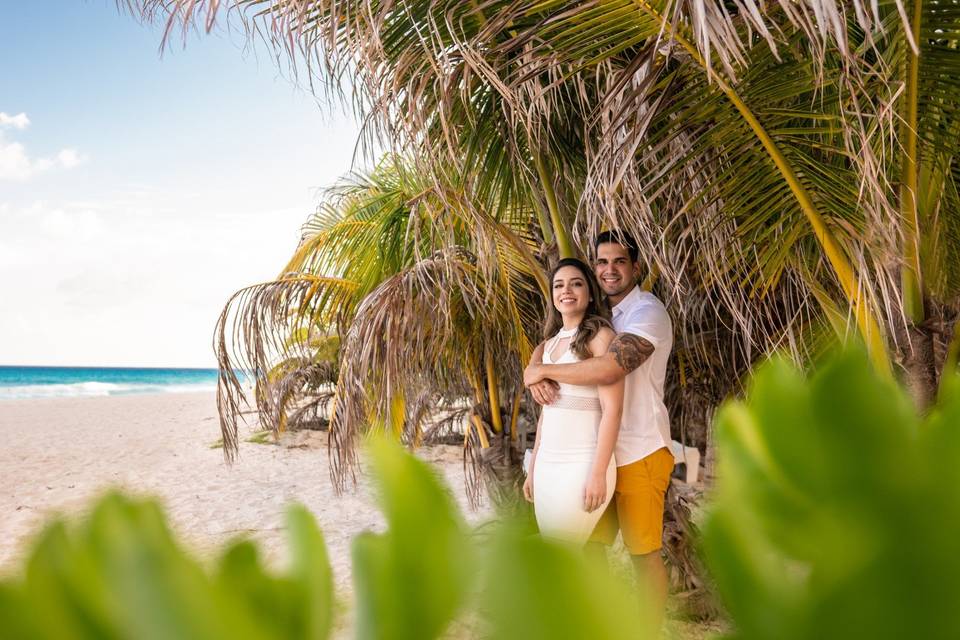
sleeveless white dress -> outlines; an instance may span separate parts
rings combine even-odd
[[[541,535],[581,545],[585,544],[613,495],[616,479],[616,466],[612,455],[606,474],[606,502],[592,513],[584,510],[584,488],[594,460],[601,414],[598,387],[574,385],[560,383],[559,395],[555,401],[543,408],[540,441],[534,464],[533,488],[535,515]],[[562,330],[546,345],[542,361],[547,364],[571,363],[580,360],[568,348],[555,362],[551,357],[553,349],[562,338],[572,337],[576,330]]]

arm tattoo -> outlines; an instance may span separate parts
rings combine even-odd
[[[620,367],[628,374],[644,363],[654,351],[654,346],[647,340],[631,333],[618,334],[610,345],[609,350],[614,356]]]

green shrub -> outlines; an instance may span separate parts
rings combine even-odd
[[[829,364],[808,380],[784,362],[772,361],[757,374],[746,401],[728,403],[718,417],[720,474],[704,530],[703,551],[720,596],[731,614],[734,638],[960,638],[960,623],[952,610],[960,599],[956,580],[960,566],[960,383],[948,380],[941,405],[921,421],[896,385],[876,378],[863,355],[852,352]],[[210,569],[204,567],[177,546],[157,505],[113,494],[101,499],[83,523],[72,526],[56,520],[37,538],[21,575],[0,583],[0,636],[7,638],[260,639],[329,637],[333,621],[332,579],[323,539],[311,515],[297,505],[286,516],[292,564],[284,574],[265,569],[252,542],[232,543]],[[609,639],[654,637],[639,610],[638,597],[601,569],[588,565],[578,551],[530,536],[521,524],[506,522],[482,536],[467,529],[448,492],[432,469],[392,444],[380,440],[370,446],[370,469],[388,527],[384,534],[362,533],[353,543],[357,638],[437,638],[457,619],[461,635],[532,640],[574,638]]]
[[[756,375],[746,402],[729,402],[717,416],[719,479],[703,534],[704,557],[735,626],[734,638],[819,638],[960,638],[960,587],[956,586],[960,569],[960,394],[956,379],[946,379],[942,403],[925,419],[919,419],[905,393],[890,381],[879,379],[858,352],[849,352],[824,367],[808,380],[784,362],[772,361]]]
[[[333,605],[331,573],[323,539],[311,515],[298,505],[291,508],[286,519],[292,559],[288,572],[275,576],[261,564],[255,545],[245,540],[230,545],[209,572],[175,543],[156,503],[110,494],[99,501],[82,525],[70,527],[60,519],[47,527],[31,550],[23,576],[0,584],[0,634],[4,638],[73,638],[196,639],[327,638],[331,629]],[[353,542],[357,638],[435,638],[444,632],[470,601],[481,619],[472,620],[477,632],[497,638],[628,638],[638,626],[627,593],[587,566],[579,553],[524,534],[507,525],[479,544],[467,529],[450,495],[431,468],[396,446],[380,440],[370,447],[371,470],[388,527],[384,534],[362,533]]]
[[[332,580],[322,538],[311,515],[300,506],[289,509],[287,523],[294,562],[287,576],[271,577],[261,568],[255,547],[246,541],[229,546],[211,575],[185,553],[173,539],[155,502],[137,502],[113,493],[100,500],[82,526],[70,529],[62,520],[53,523],[39,536],[20,579],[0,584],[0,618],[3,624],[3,638],[199,638],[322,638],[329,632],[332,601]]]

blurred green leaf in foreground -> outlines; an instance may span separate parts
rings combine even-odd
[[[332,577],[323,539],[310,513],[294,505],[286,516],[292,563],[286,574],[274,575],[261,564],[255,544],[245,540],[230,545],[210,572],[182,550],[171,536],[158,505],[113,494],[104,497],[80,526],[69,526],[61,520],[51,523],[35,542],[23,576],[0,583],[0,638],[258,639],[262,638],[319,639],[328,637],[332,627]],[[605,574],[589,567],[579,552],[522,533],[510,522],[483,536],[470,535],[448,491],[431,468],[390,442],[374,441],[369,448],[371,473],[388,526],[384,534],[364,533],[355,538],[353,548],[357,638],[438,638],[459,617],[469,628],[468,636],[479,634],[495,638],[637,638],[636,598]]]
[[[728,402],[718,417],[720,475],[704,530],[703,555],[732,618],[733,638],[787,640],[805,638],[960,638],[960,587],[960,382],[946,379],[940,405],[921,421],[900,389],[874,376],[865,356],[854,351],[820,368],[809,380],[784,362],[771,361],[755,378],[746,402]],[[332,576],[323,540],[312,516],[300,506],[291,507],[287,520],[291,565],[284,574],[265,569],[252,542],[233,542],[209,570],[185,553],[171,536],[158,505],[113,495],[104,497],[80,526],[54,521],[37,538],[20,576],[0,582],[0,638],[258,639],[263,638],[318,639],[329,637],[333,623]],[[530,535],[517,523],[506,522],[470,532],[435,471],[390,442],[375,440],[369,448],[370,471],[387,524],[386,532],[361,534],[353,542],[356,636],[362,639],[431,639],[445,635],[528,640],[654,638],[644,625],[637,596],[574,550]]]
[[[253,544],[241,541],[228,547],[211,575],[175,543],[156,502],[136,502],[115,493],[101,499],[82,526],[71,528],[59,520],[48,526],[36,541],[21,579],[0,583],[0,636],[7,638],[134,638],[143,640],[177,638],[210,639],[325,638],[330,631],[332,603],[332,578],[323,540],[312,517],[300,506],[291,507],[286,518],[293,562],[289,573],[275,578],[265,573]]]
[[[892,382],[880,379],[856,351],[840,356],[807,379],[781,360],[769,363],[755,376],[746,402],[729,402],[717,416],[719,479],[703,539],[705,559],[734,623],[734,638],[788,640],[794,638],[960,638],[960,387],[956,376],[945,378],[941,402],[924,420],[918,417],[905,393]]]

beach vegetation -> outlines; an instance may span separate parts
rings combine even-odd
[[[246,442],[257,444],[276,444],[272,430],[266,429],[268,430],[263,430],[257,431],[250,435],[246,440]]]
[[[818,365],[809,376],[781,357],[764,364],[750,382],[745,399],[726,402],[717,417],[721,472],[708,504],[700,552],[730,620],[721,630],[727,638],[955,638],[960,632],[954,610],[960,560],[953,551],[960,532],[960,503],[956,498],[960,471],[960,375],[946,378],[939,401],[922,416],[905,390],[875,370],[865,352],[853,350]],[[322,534],[304,507],[291,506],[286,517],[290,562],[283,570],[265,565],[252,541],[233,541],[211,562],[200,562],[177,542],[156,502],[112,494],[100,499],[82,523],[54,520],[38,535],[18,572],[0,581],[0,614],[4,638],[326,638],[337,625],[332,576]],[[367,442],[368,470],[387,527],[381,533],[364,532],[353,540],[354,635],[359,638],[435,638],[449,634],[498,638],[656,638],[641,608],[643,596],[572,549],[532,535],[528,527],[508,519],[470,530],[434,469],[380,436]]]
[[[821,365],[808,377],[780,358],[765,365],[751,381],[745,400],[728,402],[717,415],[718,480],[703,528],[702,554],[716,588],[735,623],[732,638],[948,638],[960,635],[960,624],[952,611],[960,592],[954,581],[960,559],[948,549],[960,534],[960,503],[957,490],[960,455],[960,374],[945,375],[939,402],[919,414],[909,393],[866,365],[864,354],[852,350]]]
[[[245,289],[231,299],[217,326],[222,390],[241,390],[236,368],[254,372],[260,421],[278,433],[287,428],[289,406],[295,423],[312,406],[328,406],[335,479],[341,485],[350,475],[359,436],[371,428],[385,431],[414,446],[457,430],[471,451],[516,474],[515,460],[526,424],[521,422],[521,353],[529,356],[537,340],[545,278],[538,256],[539,241],[526,225],[527,211],[488,211],[470,189],[468,175],[439,186],[419,173],[411,162],[391,154],[367,174],[355,174],[329,190],[324,202],[305,226],[302,243],[278,280]],[[235,452],[241,407],[235,393],[222,393],[221,415],[228,457]],[[237,325],[245,327],[248,348],[237,353],[227,343]],[[482,481],[474,474],[471,494],[479,497]],[[493,448],[498,455],[478,453]]]
[[[693,426],[703,447],[703,425],[720,399],[742,390],[741,376],[773,349],[784,349],[799,363],[810,363],[835,342],[858,334],[879,370],[908,379],[920,407],[931,403],[943,370],[956,367],[960,282],[958,272],[957,87],[952,79],[960,66],[960,11],[951,3],[924,1],[756,3],[690,2],[509,3],[409,2],[162,2],[130,2],[139,16],[165,21],[168,37],[200,23],[212,29],[220,7],[235,7],[234,16],[330,91],[341,95],[365,121],[364,141],[402,155],[421,185],[444,194],[463,186],[468,200],[497,220],[508,214],[518,228],[533,228],[551,256],[590,252],[589,239],[602,228],[624,229],[639,239],[650,285],[668,302],[680,333],[670,395],[679,432]],[[402,263],[403,255],[386,249],[376,255],[385,274]],[[271,325],[245,323],[248,354]],[[343,282],[302,284],[336,290]],[[234,388],[225,383],[227,417]],[[347,436],[334,442],[349,448],[356,442]],[[415,353],[422,345],[411,341],[404,352]],[[495,431],[506,421],[488,416]],[[462,208],[464,200],[443,201]]]
[[[342,338],[329,427],[337,485],[352,474],[360,433],[389,430],[414,446],[437,411],[463,420],[468,461],[487,461],[489,471],[516,466],[534,410],[517,384],[516,372],[526,361],[543,304],[533,280],[557,257],[591,253],[590,239],[601,229],[624,229],[638,240],[646,274],[644,285],[667,302],[678,334],[666,390],[675,438],[706,450],[714,410],[725,397],[744,393],[744,377],[776,349],[808,367],[840,342],[861,342],[881,375],[905,380],[918,407],[929,407],[960,355],[960,163],[957,159],[960,52],[960,7],[934,0],[756,2],[603,0],[598,2],[333,2],[144,0],[129,3],[141,17],[165,21],[167,37],[201,24],[210,30],[223,6],[309,78],[353,107],[364,123],[363,146],[389,150],[372,175],[402,158],[409,183],[371,228],[352,224],[306,239],[277,283],[241,291],[219,324],[218,348],[225,371],[241,361],[269,368],[288,355],[262,345],[289,339],[305,309],[318,309],[314,331],[334,331]],[[233,456],[240,390],[226,375],[220,386],[225,455]],[[265,385],[257,400],[265,424],[285,427],[276,397],[296,398]],[[504,271],[497,244],[523,258],[523,286]],[[356,279],[330,266],[353,251],[360,257]],[[458,364],[444,355],[461,346],[472,358]],[[318,245],[335,236],[344,252],[320,251]],[[316,358],[308,350],[300,364],[308,372]],[[335,318],[322,315],[335,307],[353,311]],[[490,219],[500,222],[510,234],[494,234]],[[457,392],[472,407],[458,415]],[[487,313],[490,303],[505,302],[505,310]],[[404,214],[413,208],[434,221]],[[366,244],[372,233],[383,246]]]

